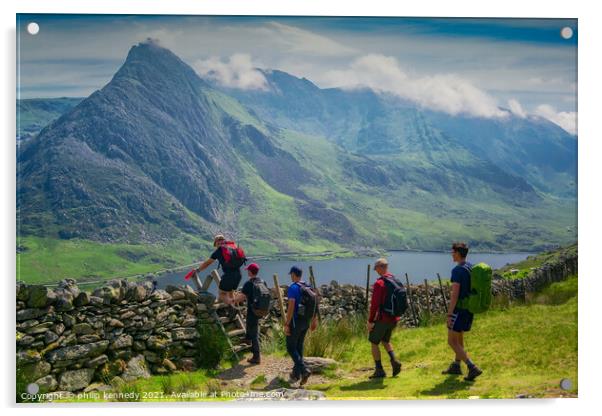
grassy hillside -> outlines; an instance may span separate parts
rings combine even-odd
[[[321,328],[309,336],[306,342],[306,356],[319,355],[334,358],[340,363],[338,367],[326,370],[319,384],[312,383],[311,377],[306,388],[324,392],[328,400],[407,399],[553,397],[576,397],[578,392],[577,355],[577,300],[578,280],[576,275],[566,281],[554,283],[533,297],[528,304],[505,307],[501,306],[477,316],[472,330],[465,338],[468,354],[485,371],[474,383],[464,382],[461,377],[447,377],[439,373],[446,368],[453,356],[446,342],[446,328],[442,322],[414,329],[397,329],[392,338],[396,353],[404,365],[400,376],[378,380],[368,380],[373,364],[370,353],[370,345],[365,338],[363,317],[340,321]],[[240,392],[247,391],[217,379],[217,372],[212,369],[194,372],[152,377],[120,386],[115,391],[125,393],[157,392],[156,397],[140,398],[140,401],[224,400],[220,395],[221,391]],[[281,336],[262,344],[264,360],[286,357]],[[257,382],[251,384],[253,389],[261,390],[268,380],[259,376]],[[559,385],[562,378],[570,379],[573,387],[565,392]],[[383,360],[385,370],[391,373],[387,358]],[[285,380],[276,380],[276,384],[287,386]],[[202,398],[194,398],[195,394],[205,394]],[[223,363],[225,369],[231,364]]]

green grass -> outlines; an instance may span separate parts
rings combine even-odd
[[[528,256],[525,260],[509,265],[504,266],[498,270],[502,277],[508,279],[520,279],[526,277],[530,274],[532,268],[536,268],[540,267],[546,263],[550,263],[553,262],[563,255],[569,255],[576,254],[578,249],[578,244],[573,244],[557,250],[549,251],[539,254]],[[517,272],[511,272],[511,270],[517,270]]]
[[[398,377],[375,381],[367,380],[368,372],[357,374],[357,369],[372,367],[369,342],[353,343],[340,368],[339,381],[322,385],[311,385],[307,388],[322,390],[331,399],[391,399],[468,398],[474,396],[482,398],[513,398],[519,395],[539,397],[577,396],[577,277],[564,282],[556,283],[547,288],[529,304],[494,310],[476,316],[473,330],[466,335],[465,342],[470,356],[485,372],[475,383],[468,383],[457,377],[446,377],[440,374],[453,357],[446,341],[446,330],[443,323],[414,329],[396,330],[392,339],[397,354],[405,367]],[[573,383],[573,390],[566,392],[559,389],[561,378],[569,378]]]
[[[98,279],[102,280],[119,277],[130,277],[136,275],[162,271],[166,269],[191,263],[199,259],[202,254],[210,252],[206,242],[189,238],[185,240],[180,239],[165,245],[156,245],[106,244],[85,240],[72,239],[68,240],[28,236],[18,239],[21,250],[17,255],[17,279],[30,283],[41,283],[56,282],[64,278],[73,278],[91,281]]]

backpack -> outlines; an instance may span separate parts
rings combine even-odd
[[[490,266],[484,263],[479,263],[471,267],[467,265],[462,266],[470,273],[471,290],[469,296],[460,301],[458,307],[465,309],[474,314],[484,312],[488,310],[491,304],[492,298],[492,270]]]
[[[263,280],[257,278],[253,280],[253,286],[252,299],[250,299],[252,312],[258,317],[264,317],[269,314],[272,304],[272,297],[269,289],[267,285]]]
[[[241,247],[238,247],[234,241],[226,241],[221,247],[221,252],[223,259],[222,269],[237,269],[246,263],[246,257],[244,251]]]
[[[297,315],[305,321],[309,323],[317,313],[319,304],[319,297],[315,289],[309,285],[301,282],[297,282],[297,283],[301,290],[301,299],[297,311]]]
[[[406,289],[402,283],[392,275],[386,277],[382,277],[385,283],[386,293],[385,301],[381,306],[381,311],[385,312],[392,316],[399,317],[405,313],[408,307],[408,302]]]

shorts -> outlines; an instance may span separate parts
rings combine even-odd
[[[392,334],[393,329],[396,327],[396,323],[392,323],[379,321],[376,321],[372,330],[370,331],[368,339],[373,344],[378,344],[381,342],[389,342]]]
[[[451,317],[451,327],[449,326],[447,328],[456,332],[466,332],[470,331],[472,324],[474,315],[470,312],[468,310],[456,308],[453,313]]]
[[[221,279],[219,286],[220,290],[228,292],[236,290],[238,287],[243,276],[239,273],[236,274],[224,274]]]

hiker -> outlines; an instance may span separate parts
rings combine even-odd
[[[288,302],[284,329],[286,337],[286,348],[292,359],[294,364],[290,379],[291,384],[300,380],[299,386],[305,385],[311,373],[306,367],[303,360],[304,342],[308,329],[315,330],[317,326],[317,312],[318,302],[317,295],[314,289],[302,280],[302,270],[296,266],[292,266],[289,272],[293,283],[289,286],[287,294]]]
[[[209,259],[206,260],[198,267],[197,272],[203,271],[217,260],[223,272],[219,286],[218,300],[229,305],[233,305],[234,301],[234,292],[237,288],[242,278],[240,267],[247,261],[243,250],[232,241],[228,241],[223,235],[219,234],[214,237],[213,245],[216,249],[211,255]]]
[[[389,283],[385,280],[395,278],[388,270],[388,261],[384,258],[379,258],[374,265],[374,270],[378,273],[379,277],[374,284],[367,326],[372,354],[375,364],[375,371],[369,378],[373,379],[387,377],[382,365],[380,348],[379,343],[383,345],[389,356],[392,369],[392,376],[396,376],[401,370],[402,364],[396,359],[392,344],[390,342],[392,332],[400,318],[384,310],[383,306],[386,301]]]
[[[246,327],[246,333],[245,338],[251,342],[252,350],[252,357],[246,361],[251,364],[260,364],[259,324],[259,320],[268,314],[271,306],[271,294],[269,289],[264,281],[258,277],[259,269],[259,265],[255,263],[251,263],[246,268],[249,279],[243,286],[241,293],[237,293],[234,298],[235,303],[239,303],[246,300],[247,304]]]
[[[468,310],[458,306],[464,298],[468,298],[471,292],[471,273],[473,265],[465,260],[469,250],[467,244],[460,242],[453,243],[451,252],[453,260],[457,265],[452,269],[451,278],[452,285],[447,317],[448,339],[448,344],[455,353],[455,359],[443,373],[449,375],[462,375],[461,361],[465,362],[468,368],[468,373],[464,380],[471,381],[483,373],[471,360],[466,353],[464,346],[464,333],[470,331],[472,324],[474,315]]]

